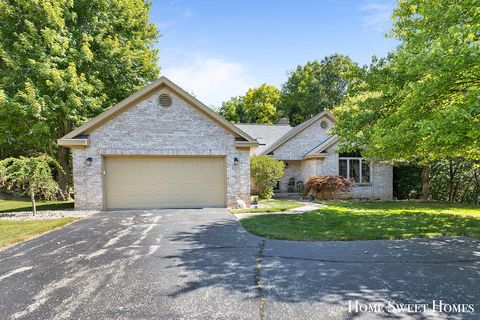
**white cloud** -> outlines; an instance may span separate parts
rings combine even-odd
[[[371,29],[379,33],[387,33],[392,25],[391,18],[394,9],[396,5],[395,1],[390,0],[388,1],[383,0],[383,1],[366,0],[364,4],[359,7],[360,10],[366,12],[366,15],[363,17],[362,22],[363,26],[369,29]]]
[[[208,58],[198,56],[180,65],[173,65],[168,67],[162,68],[162,74],[170,79],[187,91],[192,93],[201,101],[207,105],[211,106],[220,107],[222,102],[233,96],[243,95],[250,87],[254,86],[254,82],[251,76],[249,75],[247,66],[240,63],[217,58]]]

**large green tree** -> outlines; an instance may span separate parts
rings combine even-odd
[[[348,86],[356,77],[356,73],[360,71],[355,63],[348,57],[343,55],[335,54],[324,58],[320,61],[311,61],[303,66],[298,65],[297,69],[290,73],[287,81],[282,85],[282,100],[279,108],[281,113],[288,118],[291,124],[296,125],[306,120],[324,110],[333,108],[343,102]]]
[[[280,91],[275,86],[263,84],[256,88],[250,88],[247,92],[244,98],[244,108],[246,117],[248,123],[272,124],[278,122],[277,106],[280,101]]]
[[[456,159],[461,158],[474,161],[480,160],[480,4],[478,0],[461,0],[453,2],[446,0],[405,0],[400,2],[393,15],[394,27],[390,36],[400,41],[398,48],[384,59],[373,62],[363,82],[352,88],[351,93],[345,104],[333,110],[339,121],[334,131],[344,138],[345,147],[362,147],[364,154],[370,157],[398,162],[420,163],[424,165],[424,198],[428,193],[428,186],[430,163],[443,159]]]
[[[222,102],[222,105],[218,112],[222,116],[227,120],[233,123],[246,123],[247,121],[244,108],[244,96],[239,96],[237,97],[233,97],[226,101]]]
[[[223,102],[219,112],[224,118],[234,123],[252,123],[269,124],[276,123],[278,120],[277,106],[279,106],[281,94],[279,90],[274,86],[266,84],[263,84],[258,87],[249,89],[244,96],[234,97],[227,101]]]
[[[0,0],[0,125],[2,129],[0,133],[1,156],[47,152],[58,159],[66,174],[60,174],[59,181],[62,190],[67,190],[71,170],[68,149],[57,147],[56,140],[80,124],[121,100],[157,77],[159,73],[157,51],[153,46],[159,35],[155,25],[149,21],[150,1],[141,0]]]

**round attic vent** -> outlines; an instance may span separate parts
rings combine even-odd
[[[171,96],[168,94],[164,94],[166,93],[159,95],[159,104],[163,107],[169,107],[171,106],[173,101]]]
[[[324,120],[320,122],[320,124],[321,128],[325,129],[329,126],[328,125],[327,121],[324,121]]]

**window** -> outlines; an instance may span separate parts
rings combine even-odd
[[[364,160],[360,157],[339,157],[339,176],[352,180],[356,183],[370,183],[370,167],[368,162]]]
[[[297,190],[299,193],[303,193],[304,191],[304,185],[303,181],[299,180],[296,185],[297,185]]]
[[[290,193],[295,192],[295,182],[296,182],[294,177],[291,177],[288,181],[287,188],[287,192],[289,192]]]
[[[274,184],[274,189],[275,191],[279,191],[280,189],[280,181],[276,181],[275,186]]]
[[[349,171],[349,178],[356,182],[360,182],[360,159],[350,159],[349,162],[349,166],[350,170]]]
[[[346,159],[340,159],[339,162],[339,176],[346,178],[348,178],[348,163],[347,165],[348,160]]]
[[[361,182],[364,183],[369,183],[370,181],[370,167],[369,163],[363,160],[362,161],[362,165],[361,178],[362,176]]]

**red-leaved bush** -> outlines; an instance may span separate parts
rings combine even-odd
[[[318,199],[326,200],[327,199],[334,199],[340,191],[344,191],[352,184],[351,180],[342,177],[334,176],[312,176],[307,182],[305,186],[305,193],[309,196],[311,195]]]

